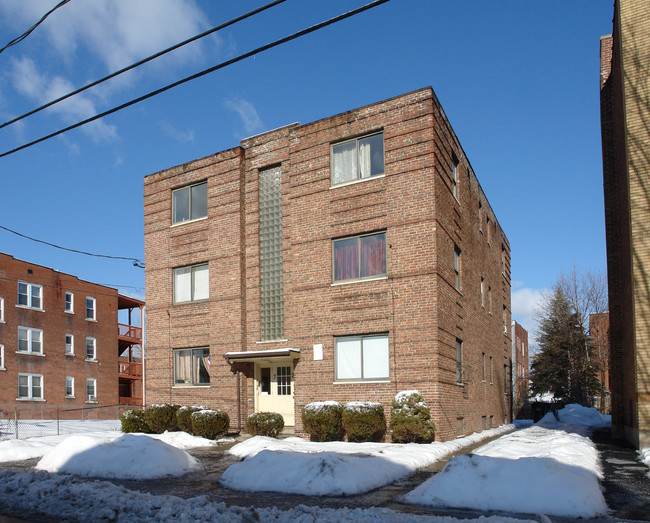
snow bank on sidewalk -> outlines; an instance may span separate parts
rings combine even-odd
[[[53,520],[78,521],[130,521],[241,522],[260,521],[286,523],[323,521],[387,523],[397,521],[408,523],[455,523],[462,521],[451,517],[424,516],[401,513],[386,509],[332,509],[300,505],[290,510],[283,510],[275,508],[228,507],[222,502],[209,501],[205,496],[184,499],[174,496],[159,496],[128,490],[105,481],[85,481],[70,475],[51,475],[45,471],[35,472],[15,472],[8,470],[0,472],[0,506],[16,515],[26,518],[32,513],[36,512]],[[497,517],[482,517],[472,520],[462,519],[463,523],[474,521],[482,523],[514,523],[522,520]]]
[[[198,460],[187,453],[164,442],[141,434],[125,434],[117,438],[102,438],[83,435],[70,436],[46,453],[34,468],[38,470],[45,470],[51,472],[61,472],[93,477],[112,478],[147,479],[181,475],[199,466]]]
[[[589,435],[593,429],[611,426],[611,416],[602,414],[594,408],[587,407],[577,404],[569,404],[557,412],[559,420],[557,419],[552,412],[547,413],[536,425],[550,428],[555,428],[569,432],[576,432],[585,435]]]
[[[392,483],[420,468],[446,458],[462,448],[513,430],[512,424],[488,430],[448,442],[436,442],[429,444],[403,444],[328,442],[323,443],[309,442],[301,438],[276,439],[258,436],[245,441],[231,448],[228,452],[245,460],[228,467],[219,482],[230,489],[249,491],[269,491],[309,495],[325,495],[330,496],[359,494]]]
[[[479,448],[472,454],[453,458],[442,471],[402,498],[407,503],[437,507],[469,508],[479,510],[501,510],[510,512],[539,513],[565,517],[594,517],[606,513],[607,508],[599,483],[602,473],[596,449],[592,442],[583,435],[535,426],[502,437]]]

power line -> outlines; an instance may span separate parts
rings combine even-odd
[[[15,38],[8,43],[0,49],[0,54],[8,48],[17,44],[21,42],[25,39],[51,14],[56,10],[68,3],[71,0],[62,0],[45,14],[41,18],[41,19],[21,35]]]
[[[7,156],[89,123],[150,98],[178,86],[258,54],[328,26],[385,3],[391,0],[376,0],[365,5],[312,26],[233,58],[172,83],[168,85],[106,111],[28,143],[0,154],[0,158]]]
[[[213,33],[235,24],[243,20],[286,1],[287,0],[276,0],[267,4],[226,22],[222,24],[161,51],[108,75],[47,103],[22,115],[12,119],[0,125],[0,129],[12,124],[34,114],[52,106],[95,86],[131,70],[181,47]]]
[[[1,229],[32,241],[40,243],[63,250],[80,254],[91,256],[111,259],[132,261],[135,267],[144,268],[144,262],[140,259],[129,257],[114,256],[94,253],[63,247],[56,244],[34,238],[18,232],[1,225],[0,228]]]

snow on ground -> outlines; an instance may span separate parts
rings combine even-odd
[[[198,460],[186,452],[158,439],[151,438],[143,434],[124,434],[117,438],[109,436],[102,438],[97,436],[73,435],[66,438],[55,447],[47,452],[34,468],[38,470],[45,470],[49,472],[74,474],[82,476],[109,478],[148,479],[169,476],[178,476],[199,467]]]
[[[16,515],[25,516],[36,511],[41,515],[57,520],[74,521],[109,521],[128,522],[132,521],[163,522],[171,521],[192,522],[244,522],[257,521],[290,523],[297,522],[335,521],[340,522],[406,522],[457,523],[462,520],[449,517],[424,516],[397,512],[386,509],[332,509],[300,505],[290,510],[281,510],[276,508],[228,507],[222,502],[209,501],[205,496],[184,499],[174,496],[158,496],[128,490],[105,481],[85,481],[70,475],[57,475],[44,472],[15,472],[7,470],[0,472],[0,506]],[[496,517],[481,517],[473,520],[463,519],[464,523],[472,521],[483,523],[517,522],[525,520]]]
[[[645,447],[638,451],[637,451],[639,455],[639,458],[642,462],[650,467],[650,447]],[[650,479],[650,470],[647,474],[647,475]]]
[[[594,517],[606,513],[607,508],[599,483],[602,473],[596,448],[588,438],[582,435],[594,428],[604,426],[608,419],[594,410],[576,405],[569,405],[559,412],[560,422],[551,414],[552,420],[544,418],[538,425],[504,436],[477,449],[474,453],[453,458],[442,471],[402,498],[406,502],[419,505],[530,513],[540,513],[568,517]]]
[[[119,431],[121,427],[121,423],[119,419],[115,420],[60,420],[18,419],[18,437],[22,439],[30,437],[39,437],[81,433],[82,432],[115,431]],[[16,425],[14,419],[0,419],[0,439],[16,439]]]
[[[392,483],[416,470],[448,457],[455,452],[465,447],[512,430],[513,425],[506,425],[452,441],[427,444],[351,443],[341,442],[315,443],[296,437],[279,440],[260,436],[249,439],[231,448],[228,452],[245,460],[228,467],[219,482],[230,489],[249,491],[271,491],[297,494],[334,496],[359,494]]]

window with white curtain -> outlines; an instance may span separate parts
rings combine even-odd
[[[174,303],[179,303],[204,300],[209,299],[209,272],[208,263],[178,268],[174,269]]]
[[[331,145],[331,184],[335,185],[368,178],[384,174],[384,153],[383,132]]]
[[[97,402],[97,382],[95,378],[87,378],[86,383],[86,401],[93,403]]]
[[[18,374],[18,399],[29,400],[41,400],[44,398],[43,393],[43,376],[35,374]]]
[[[183,385],[191,386],[202,385],[208,385],[210,382],[210,355],[209,348],[200,348],[196,349],[178,349],[174,350],[174,385],[178,386]]]
[[[70,398],[74,398],[75,394],[74,393],[74,377],[68,376],[66,378],[66,382],[65,397]]]
[[[172,223],[175,224],[199,219],[207,216],[207,182],[184,187],[177,189],[172,192]]]
[[[18,352],[24,353],[43,354],[43,331],[39,329],[36,329],[19,326],[18,329]]]
[[[389,378],[389,346],[387,334],[377,335],[341,337],[335,339],[335,377],[336,381],[385,380]]]

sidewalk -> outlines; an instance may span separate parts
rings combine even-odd
[[[592,438],[599,452],[604,474],[602,484],[606,501],[612,512],[610,517],[646,521],[650,521],[650,479],[647,475],[650,469],[639,461],[636,451],[619,441],[612,441],[610,429],[601,429],[594,432]]]

